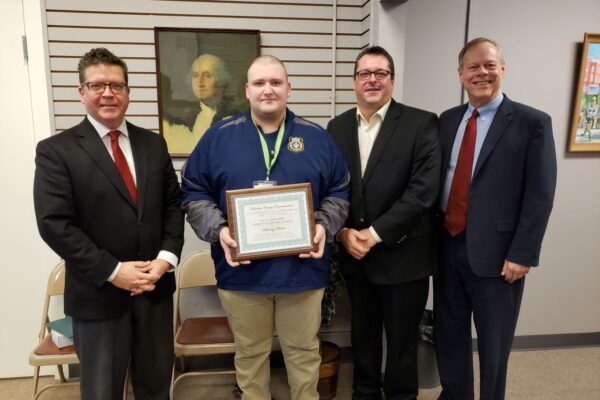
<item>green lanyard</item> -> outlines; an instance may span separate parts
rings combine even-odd
[[[269,150],[266,142],[260,130],[253,119],[253,122],[257,130],[261,145],[266,168],[266,180],[269,181],[270,172],[272,168],[275,164],[279,154],[282,141],[284,135],[285,127],[285,119],[281,124],[278,132],[274,150],[273,158],[271,159],[269,154]]]

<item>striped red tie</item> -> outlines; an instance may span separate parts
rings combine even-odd
[[[445,217],[444,224],[451,236],[455,236],[464,231],[466,227],[467,210],[470,184],[471,182],[474,154],[477,132],[477,124],[476,120],[479,114],[478,110],[475,108],[472,114],[468,121],[462,141],[448,199]]]
[[[129,192],[133,200],[137,205],[137,192],[135,184],[125,156],[120,147],[118,142],[118,138],[121,132],[117,130],[113,130],[108,133],[110,137],[113,156],[116,165]]]

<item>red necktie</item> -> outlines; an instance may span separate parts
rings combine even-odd
[[[133,200],[137,205],[137,192],[135,184],[126,159],[120,147],[118,142],[118,138],[121,132],[117,130],[113,130],[108,133],[110,137],[113,156],[116,165],[129,192]]]
[[[471,181],[475,147],[477,132],[477,124],[476,120],[479,114],[478,110],[474,109],[472,114],[468,121],[462,141],[448,199],[445,217],[444,224],[451,236],[455,236],[464,231],[466,227],[466,222],[469,191]]]

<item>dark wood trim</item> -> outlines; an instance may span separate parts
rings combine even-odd
[[[118,27],[118,28],[106,26],[99,26],[77,25],[67,25],[57,24],[55,25],[47,25],[48,28],[87,28],[96,30],[99,29],[114,30],[112,29],[129,30],[146,30],[153,31],[153,28],[131,27]]]
[[[103,44],[107,42],[95,41],[90,41],[68,40],[48,40],[48,43],[58,43],[81,44]],[[125,42],[111,41],[110,44],[116,44],[123,45],[121,44],[132,45],[145,45],[154,46],[154,42]]]
[[[125,60],[155,60],[155,57],[133,57],[129,56],[131,57],[119,57]],[[51,57],[49,58],[64,58],[75,59],[79,59],[82,57],[81,56],[61,55],[54,54],[49,56]]]
[[[327,49],[331,50],[333,48],[330,46],[262,46],[262,48],[267,49]],[[356,50],[359,48],[357,47],[336,47],[336,50]]]
[[[234,15],[206,14],[174,13],[158,13],[126,12],[118,12],[118,13],[106,11],[69,10],[59,9],[47,9],[46,13],[85,14],[104,14],[113,16],[116,14],[120,15],[143,16],[158,16],[181,17],[194,17],[211,18],[234,19],[244,19],[277,20],[289,20],[312,21],[332,21],[330,17],[325,18],[291,17],[260,16]],[[344,19],[338,18],[337,22],[360,22],[360,19]]]

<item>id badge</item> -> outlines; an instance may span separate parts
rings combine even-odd
[[[257,181],[253,181],[253,187],[256,188],[261,188],[268,187],[277,186],[277,181],[271,180],[255,180]]]

